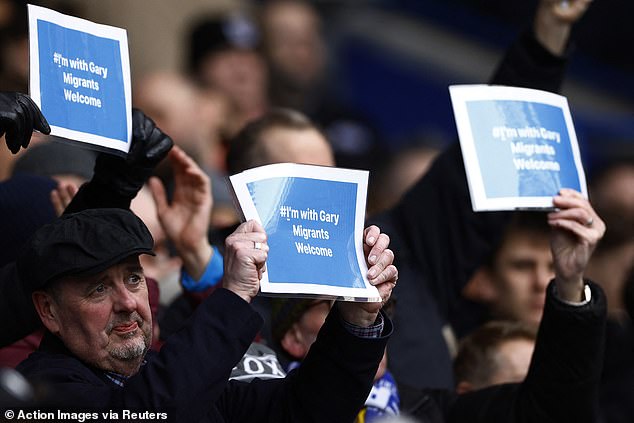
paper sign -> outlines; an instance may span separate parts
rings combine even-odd
[[[581,192],[587,199],[587,188],[574,127],[566,98],[552,93],[524,88],[478,85],[449,86],[474,211],[529,209],[553,209],[552,197],[562,188],[570,188]]]
[[[92,145],[128,153],[131,139],[131,91],[129,58],[126,30],[99,24],[28,4],[30,49],[30,95],[40,108],[50,125],[52,134]]]
[[[265,272],[261,281],[261,293],[273,295],[301,296],[361,301],[382,301],[376,287],[369,284],[366,276],[367,270],[362,244],[367,187],[368,172],[336,168],[293,164],[275,164],[251,169],[230,177],[231,183],[245,218],[254,219],[261,223],[268,236],[269,253]]]

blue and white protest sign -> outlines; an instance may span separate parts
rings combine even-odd
[[[245,218],[254,219],[261,223],[267,233],[269,249],[268,259],[261,283],[261,293],[275,295],[305,296],[362,301],[381,301],[380,296],[376,288],[369,283],[366,275],[368,270],[363,251],[363,231],[367,188],[368,172],[355,170],[295,164],[275,164],[252,169],[229,177]]]
[[[130,66],[126,30],[99,24],[29,4],[30,70],[30,95],[41,109],[51,127],[51,134],[113,150],[128,152],[132,135]]]
[[[549,209],[553,208],[552,199],[562,188],[570,188],[581,192],[587,199],[587,188],[574,127],[566,98],[549,92],[523,88],[479,85],[449,86],[474,211],[529,209]]]

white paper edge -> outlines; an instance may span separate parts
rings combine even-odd
[[[359,265],[365,288],[352,288],[300,283],[270,283],[268,277],[268,273],[264,272],[260,285],[262,294],[296,294],[351,301],[380,302],[381,298],[376,287],[372,286],[367,279],[367,266],[363,252],[363,243],[362,236],[364,228],[364,217],[365,211],[361,205],[366,203],[368,176],[368,171],[288,163],[282,163],[253,168],[229,177],[231,183],[246,220],[253,219],[262,223],[247,187],[247,183],[278,177],[298,177],[328,181],[348,182],[357,184],[357,193],[354,231],[357,260]]]
[[[476,152],[474,140],[466,106],[466,101],[491,100],[511,100],[546,104],[557,107],[562,110],[571,145],[575,166],[579,179],[582,194],[584,198],[588,199],[585,174],[583,168],[576,134],[566,97],[544,91],[526,88],[501,86],[481,85],[450,85],[449,89],[469,186],[473,211],[482,211],[512,210],[525,208],[548,209],[553,209],[552,196],[487,198],[485,192],[480,165]]]
[[[123,78],[126,112],[127,144],[119,140],[51,125],[51,135],[58,136],[100,146],[116,149],[128,153],[132,138],[132,121],[131,110],[132,106],[131,91],[131,77],[128,44],[127,31],[121,28],[95,23],[84,19],[62,14],[53,10],[38,6],[28,4],[29,33],[30,81],[29,87],[31,99],[41,108],[40,82],[39,75],[39,44],[37,34],[37,20],[43,20],[71,29],[80,31],[104,38],[113,39],[119,41]]]

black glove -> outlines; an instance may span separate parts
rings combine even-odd
[[[130,200],[135,197],[138,192],[151,175],[155,167],[167,154],[173,145],[173,141],[157,127],[154,122],[138,109],[133,109],[132,115],[133,131],[133,137],[130,151],[125,159],[108,153],[100,153],[96,160],[93,180],[102,186],[107,186],[118,195]]]
[[[45,134],[50,134],[50,127],[38,107],[29,96],[21,93],[9,92],[0,93],[0,137],[6,133],[6,142],[9,149],[13,154],[17,153],[21,147],[27,148],[34,128]]]

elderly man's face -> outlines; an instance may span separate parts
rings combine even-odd
[[[68,349],[88,364],[101,369],[127,375],[136,373],[151,342],[151,330],[152,324],[146,283],[142,268],[137,256],[128,258],[97,275],[86,277],[68,277],[58,282],[51,295],[45,294],[49,301],[50,316],[46,314],[48,309],[39,307],[40,315],[47,328],[60,337]],[[38,301],[34,295],[36,306]]]

